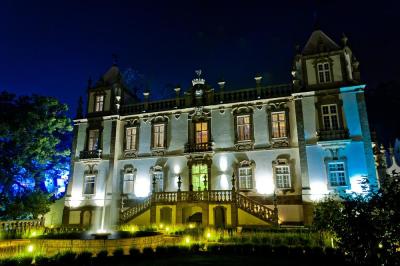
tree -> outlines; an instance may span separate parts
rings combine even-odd
[[[16,97],[15,95],[3,91],[0,95],[0,219],[10,219],[35,218],[39,215],[47,212],[52,201],[65,191],[62,183],[67,181],[69,166],[69,158],[70,152],[69,145],[71,137],[70,133],[72,129],[71,122],[66,114],[67,106],[59,103],[56,99],[37,95]]]
[[[334,234],[338,241],[339,248],[349,255],[354,262],[361,263],[369,263],[373,262],[382,265],[398,265],[399,261],[399,254],[396,250],[400,248],[400,175],[394,174],[381,181],[381,185],[379,189],[373,189],[367,194],[356,194],[354,193],[339,200],[334,198],[328,198],[323,201],[316,204],[313,227],[321,232],[329,232]]]

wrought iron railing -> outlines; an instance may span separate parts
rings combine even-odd
[[[323,129],[318,131],[318,135],[319,141],[325,141],[334,140],[345,139],[349,138],[349,133],[347,129],[335,129],[337,130],[331,129]]]
[[[81,159],[101,159],[102,154],[102,150],[83,150],[85,151],[81,151],[79,157]]]
[[[194,143],[187,143],[185,146],[185,151],[186,153],[195,152],[199,152],[212,151],[212,142],[209,142],[205,143],[198,143],[200,144]]]

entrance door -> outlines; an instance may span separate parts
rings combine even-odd
[[[214,208],[214,223],[216,228],[225,228],[226,224],[226,210],[224,207],[220,206]]]

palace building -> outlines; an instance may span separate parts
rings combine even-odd
[[[315,30],[302,50],[297,49],[291,72],[292,83],[275,85],[263,84],[261,76],[256,76],[252,88],[234,90],[234,84],[227,86],[225,81],[219,81],[214,87],[204,79],[200,70],[187,88],[175,87],[176,97],[152,102],[150,92],[144,92],[144,100],[139,102],[136,96],[126,89],[122,76],[117,66],[113,65],[95,85],[88,88],[87,111],[85,117],[80,112],[74,122],[74,134],[71,175],[65,199],[63,225],[103,229],[119,224],[149,225],[154,223],[173,224],[197,223],[204,226],[227,227],[243,226],[296,225],[309,224],[312,217],[313,203],[327,195],[362,191],[360,180],[368,177],[370,184],[378,183],[364,97],[365,86],[360,79],[359,64],[343,36],[340,46],[320,30]]]

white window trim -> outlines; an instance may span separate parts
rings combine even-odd
[[[82,194],[86,196],[91,196],[96,194],[96,182],[97,176],[94,174],[86,174],[85,176],[84,174],[83,187]],[[93,183],[93,193],[86,193],[86,185],[89,183]],[[86,180],[91,177],[93,177],[93,181],[89,182]]]
[[[276,185],[276,189],[281,190],[291,189],[292,188],[291,179],[291,170],[290,165],[286,163],[287,164],[281,164],[277,165],[274,167],[275,181]],[[289,186],[287,187],[278,187],[278,175],[284,177],[282,176],[287,176],[288,178],[288,182]],[[284,167],[288,169],[288,174],[278,174],[277,171],[278,168],[284,168]]]
[[[94,150],[98,150],[100,145],[99,140],[100,142],[100,130],[98,129],[90,129],[88,133],[88,150],[90,151]],[[97,146],[95,149],[94,144],[96,142],[91,143],[92,141],[90,140],[95,139],[91,137],[91,132],[97,132]]]
[[[336,104],[323,104],[325,105],[321,105],[321,116],[323,128],[325,130],[335,130],[337,129],[333,129],[333,122],[332,117],[335,116],[336,116],[337,124],[338,129],[340,129],[339,115],[338,109],[338,105]],[[325,122],[324,118],[327,117],[329,118],[329,126],[328,128],[325,124]],[[330,108],[331,106],[335,106],[336,108],[336,113],[331,113],[331,109]],[[323,107],[328,107],[328,114],[324,114],[323,109]]]
[[[344,188],[349,187],[348,173],[347,168],[347,164],[345,160],[330,160],[326,162],[326,167],[328,183],[329,188],[333,188],[331,189],[338,188]],[[344,168],[343,172],[344,174],[344,182],[346,182],[342,185],[332,185],[330,174],[329,165],[332,164],[342,164],[344,165],[343,169]],[[340,171],[336,171],[334,172],[338,172]]]
[[[252,166],[242,166],[244,167],[239,167],[238,171],[239,183],[239,189],[242,190],[250,190],[254,189],[253,179],[254,175],[254,170]],[[246,180],[246,187],[241,187],[242,180],[245,176]],[[242,171],[240,170],[246,170],[247,175],[242,176],[240,172]],[[250,187],[247,187],[248,181],[250,181]],[[250,170],[251,170],[251,174],[249,175],[247,171]]]
[[[320,84],[323,83],[328,83],[332,82],[331,67],[329,62],[321,62],[319,63],[318,63],[316,67],[317,67],[317,77]],[[322,72],[323,80],[321,80],[320,72],[321,74]],[[327,75],[326,75],[327,73],[329,77],[329,81],[327,81]],[[322,66],[322,70],[319,69],[319,66]],[[325,67],[327,64],[328,68],[326,69]]]
[[[136,176],[135,178],[135,174],[132,170],[132,172],[125,172],[123,175],[123,185],[122,189],[123,194],[126,194],[133,195],[135,191],[134,190],[135,186],[135,182]],[[132,183],[131,184],[131,190],[133,191],[129,192],[125,191],[125,188],[128,186],[125,186],[126,182]],[[128,176],[132,177],[128,180],[125,178]]]

